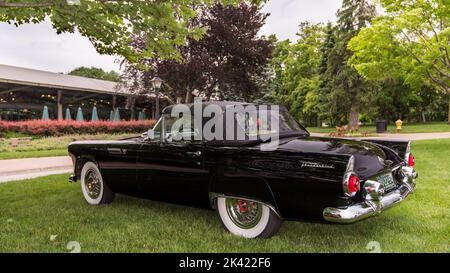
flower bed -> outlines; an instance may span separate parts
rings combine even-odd
[[[108,121],[88,122],[66,121],[48,121],[35,120],[31,121],[9,122],[0,122],[0,138],[7,132],[14,132],[34,136],[59,136],[71,134],[92,134],[105,133],[109,134],[126,133],[142,133],[153,127],[155,120],[135,121],[122,121],[114,122]]]

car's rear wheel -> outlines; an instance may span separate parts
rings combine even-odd
[[[244,199],[220,197],[217,200],[217,211],[224,227],[233,234],[247,238],[268,238],[277,233],[282,223],[282,221],[273,210],[264,204],[259,202]]]
[[[115,194],[109,188],[104,181],[99,170],[97,165],[93,162],[89,161],[84,164],[81,173],[81,180],[80,182],[83,195],[87,203],[93,205],[106,204],[110,203],[114,200]]]

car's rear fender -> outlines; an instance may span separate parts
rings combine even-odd
[[[343,197],[343,189],[342,180],[351,155],[306,155],[302,153],[289,154],[257,155],[249,153],[242,153],[237,157],[233,157],[234,160],[226,160],[216,165],[215,175],[211,178],[210,189],[210,199],[214,202],[216,196],[237,197],[261,202],[272,208],[283,219],[300,219],[314,215],[316,219],[321,217],[323,208],[331,205],[347,205],[349,200]],[[319,208],[311,212],[314,207]]]
[[[211,178],[209,190],[209,196],[212,207],[215,209],[216,199],[219,197],[240,198],[260,202],[266,205],[281,217],[274,197],[269,185],[263,178],[252,176],[238,175],[234,176],[226,175],[219,175],[216,173]]]

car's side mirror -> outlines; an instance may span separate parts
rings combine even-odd
[[[147,132],[147,139],[154,140],[152,139],[156,139],[155,138],[154,130],[153,129],[149,129]]]

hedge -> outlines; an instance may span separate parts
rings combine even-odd
[[[118,133],[142,133],[153,127],[155,120],[135,121],[106,121],[88,122],[66,121],[58,121],[52,120],[50,121],[34,120],[32,121],[26,121],[14,122],[0,121],[0,137],[4,136],[6,132],[14,132],[32,136],[57,136],[73,134],[88,134],[109,133],[113,134]]]

